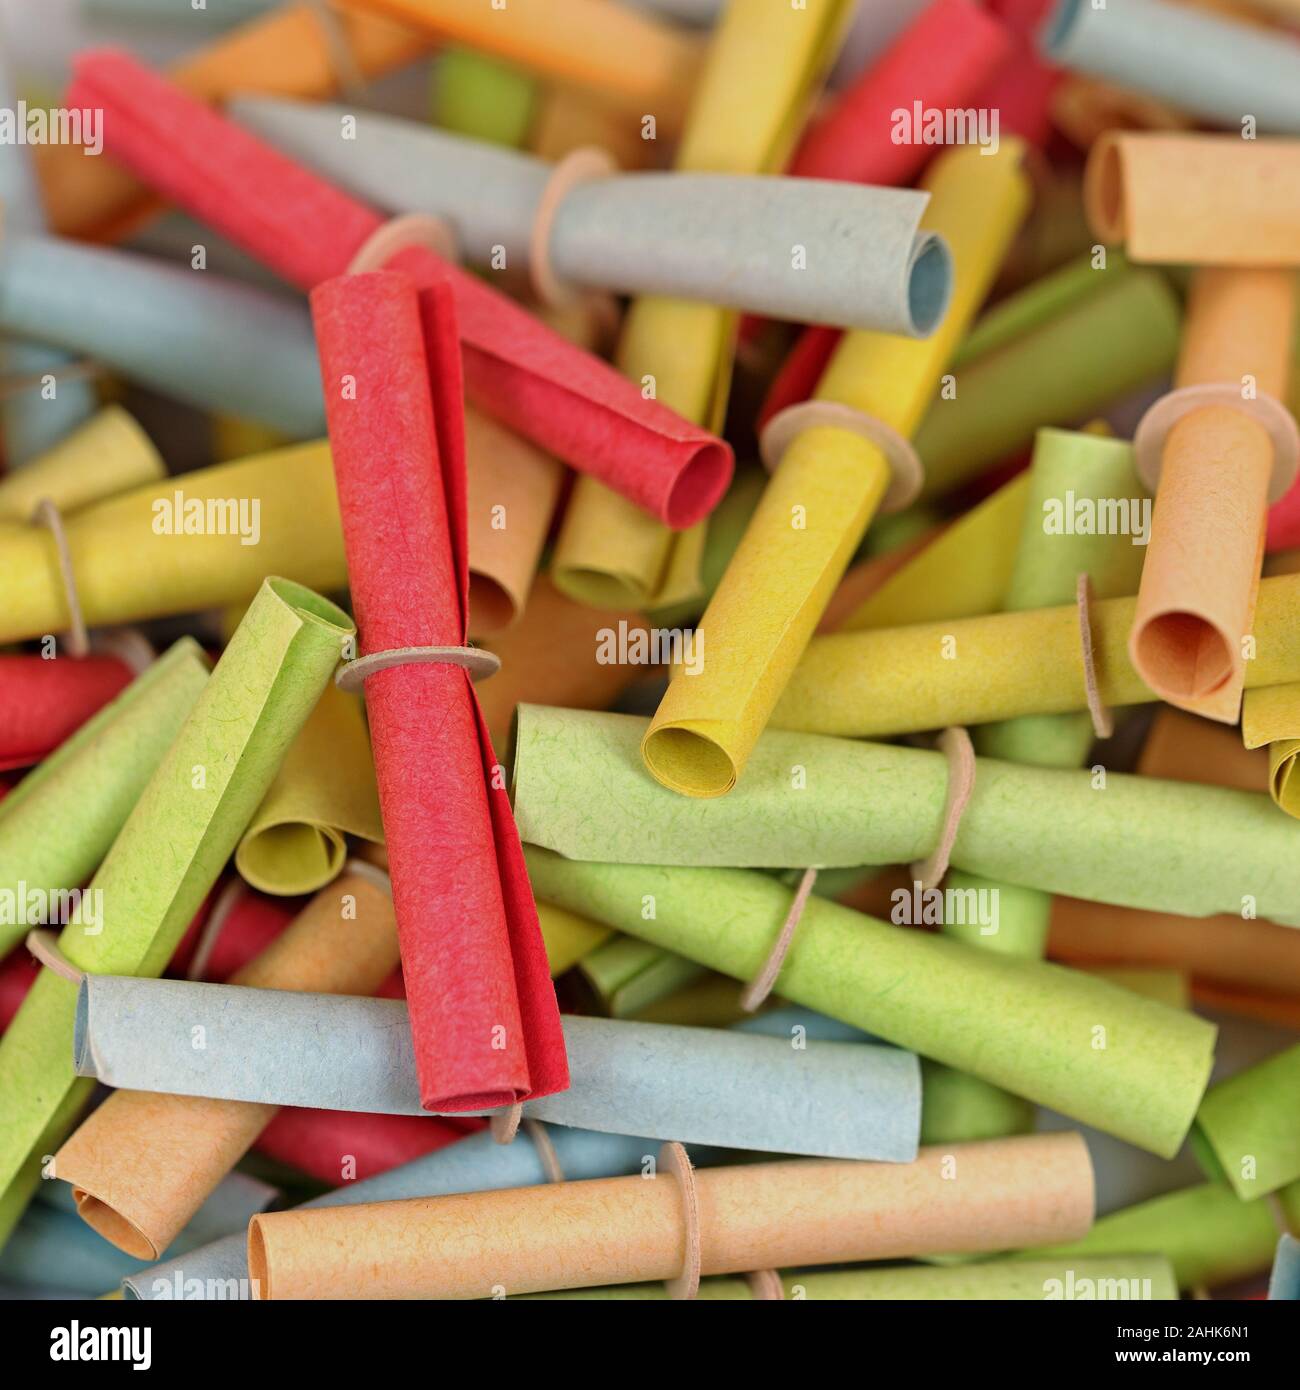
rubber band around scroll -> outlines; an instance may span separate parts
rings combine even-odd
[[[396,216],[379,226],[355,252],[347,268],[347,274],[361,274],[380,270],[395,256],[406,249],[417,247],[429,250],[443,259],[455,263],[460,260],[456,237],[448,223],[432,215],[413,213]]]
[[[312,12],[322,32],[332,69],[342,95],[352,98],[363,96],[367,86],[366,77],[356,59],[346,29],[343,15],[335,10],[329,0],[305,0],[306,5]]]
[[[743,1276],[750,1289],[752,1297],[756,1301],[784,1301],[785,1297],[783,1283],[777,1270],[766,1269],[748,1272]]]
[[[585,146],[571,152],[555,164],[538,200],[529,234],[529,274],[532,287],[539,300],[548,307],[558,309],[569,307],[588,297],[602,297],[599,291],[575,288],[556,275],[550,257],[550,239],[555,218],[565,197],[580,184],[609,176],[618,172],[617,164],[607,152],[595,146]]]
[[[1280,1235],[1290,1235],[1300,1239],[1300,1223],[1293,1225],[1278,1192],[1274,1191],[1266,1194],[1265,1199],[1276,1227]]]
[[[1163,396],[1146,411],[1136,429],[1134,440],[1136,470],[1143,484],[1154,494],[1158,488],[1166,439],[1173,427],[1188,414],[1207,407],[1226,406],[1253,418],[1268,434],[1273,447],[1274,459],[1268,494],[1269,505],[1280,500],[1290,489],[1300,469],[1300,432],[1295,419],[1283,404],[1265,392],[1250,399],[1242,395],[1240,385],[1208,383],[1176,389]]]
[[[782,969],[817,878],[818,869],[811,867],[805,870],[779,934],[768,957],[759,973],[743,992],[740,1000],[742,1008],[749,1012],[756,1012],[768,998]]]
[[[1090,581],[1087,572],[1078,575],[1076,592],[1086,699],[1095,735],[1100,739],[1109,738],[1114,730],[1113,719],[1101,700],[1098,678],[1095,667],[1095,654],[1090,615]]]
[[[948,775],[943,823],[938,843],[931,855],[911,865],[911,873],[923,888],[932,888],[940,882],[948,870],[950,857],[960,826],[961,820],[974,788],[976,773],[975,753],[969,735],[963,726],[947,728],[939,737],[938,746],[948,761]]]
[[[759,441],[760,456],[768,472],[774,472],[788,448],[801,433],[816,428],[839,429],[857,435],[876,447],[884,455],[890,469],[891,481],[878,509],[881,515],[896,513],[910,505],[920,493],[924,482],[924,467],[912,443],[891,426],[848,405],[831,401],[809,400],[785,408],[772,417],[763,429]]]
[[[55,933],[46,927],[29,930],[25,941],[26,949],[42,965],[72,983],[79,985],[86,973],[67,959],[59,949]]]
[[[345,663],[335,673],[335,684],[344,691],[353,692],[361,690],[369,677],[385,669],[408,664],[445,664],[458,666],[466,670],[473,681],[484,679],[498,672],[502,661],[494,654],[478,647],[402,647],[372,654]]]
[[[70,620],[66,643],[71,656],[83,657],[89,654],[90,642],[77,588],[71,555],[61,514],[55,503],[50,498],[42,498],[35,507],[32,519],[34,524],[46,526],[53,537]]]
[[[218,895],[209,913],[185,976],[192,981],[200,981],[204,978],[215,944],[233,909],[250,890],[241,878],[235,877],[226,884]]]
[[[680,1274],[665,1282],[670,1298],[676,1300],[694,1300],[698,1294],[702,1262],[699,1205],[694,1170],[684,1147],[675,1140],[662,1145],[659,1154],[659,1166],[675,1179],[680,1194],[685,1241],[683,1268]]]

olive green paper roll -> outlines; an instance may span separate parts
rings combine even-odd
[[[176,643],[25,778],[0,804],[0,895],[18,905],[34,889],[42,895],[80,888],[97,868],[198,697],[208,677],[208,664],[196,641],[186,636]],[[11,921],[0,921],[0,957],[13,948],[38,921],[16,910]]]
[[[1179,1294],[1170,1262],[1160,1255],[1136,1256],[1116,1255],[1098,1258],[982,1262],[949,1267],[910,1265],[890,1267],[869,1266],[831,1271],[791,1271],[780,1276],[785,1301],[935,1301],[1176,1300]],[[514,1301],[556,1300],[669,1301],[666,1284],[645,1283],[520,1295]],[[757,1295],[744,1278],[716,1277],[702,1280],[697,1298],[708,1301],[752,1301]]]
[[[1271,1266],[1278,1235],[1272,1211],[1264,1201],[1242,1202],[1225,1186],[1209,1183],[1173,1192],[1098,1218],[1088,1235],[1072,1243],[1029,1250],[1014,1259],[1040,1260],[1049,1255],[1072,1259],[1144,1254],[1162,1254],[1170,1260],[1180,1289],[1215,1288],[1265,1271]],[[1281,1193],[1283,1211],[1293,1225],[1300,1222],[1300,1184]]]
[[[1169,1158],[1176,1152],[1191,1124],[1210,1074],[1216,1028],[1205,1020],[1160,1005],[1094,977],[1039,961],[1015,959],[919,931],[900,929],[815,897],[809,899],[774,990],[778,995],[961,1070]],[[581,863],[526,846],[530,877],[537,895],[745,981],[758,977],[790,907],[791,894],[768,875],[735,870]]]
[[[948,781],[948,761],[936,751],[769,731],[757,743],[744,784],[725,798],[686,801],[652,781],[639,762],[637,742],[647,721],[631,716],[520,705],[513,768],[516,819],[523,839],[573,858],[628,864],[764,867],[838,867],[911,863],[929,856],[939,841]],[[975,782],[952,849],[951,865],[989,879],[1084,899],[1194,916],[1241,912],[1248,896],[1259,918],[1300,926],[1300,823],[1278,814],[1268,795],[1111,772],[1102,787],[1091,773],[977,759]]]
[[[268,788],[285,752],[310,713],[354,629],[347,615],[312,591],[283,579],[266,579],[185,722],[145,788],[87,891],[103,906],[96,929],[75,920],[60,933],[59,950],[80,970],[100,974],[159,976]],[[84,1105],[93,1083],[76,1076],[72,1051],[77,985],[48,968],[42,970],[0,1043],[0,1241],[9,1233],[40,1178],[43,1159],[57,1148]]]
[[[1193,1132],[1193,1148],[1210,1178],[1225,1179],[1242,1200],[1254,1199],[1300,1179],[1300,1044],[1279,1053],[1212,1086],[1203,1100]]]
[[[1067,305],[1061,313],[957,371],[953,398],[935,401],[913,441],[926,469],[923,496],[937,496],[976,476],[1030,441],[1036,427],[1050,421],[1081,422],[1116,399],[1162,377],[1173,365],[1178,351],[1179,317],[1177,301],[1166,280],[1156,271],[1132,270],[1093,293]]]

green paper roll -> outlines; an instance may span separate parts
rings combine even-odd
[[[1070,1259],[1146,1253],[1166,1256],[1170,1260],[1180,1289],[1214,1288],[1270,1269],[1278,1234],[1270,1208],[1265,1202],[1242,1202],[1224,1185],[1205,1184],[1167,1194],[1099,1218],[1087,1236],[1069,1244],[1036,1248],[1012,1259],[1040,1260],[1049,1254]],[[1298,1185],[1282,1193],[1284,1209],[1293,1223],[1300,1220],[1300,1189]]]
[[[44,896],[57,890],[80,889],[98,866],[194,704],[208,677],[208,664],[196,641],[187,637],[178,641],[11,791],[0,805],[0,897],[16,904],[34,889]],[[13,948],[37,922],[15,910],[13,922],[0,922],[0,957]]]
[[[1193,1132],[1193,1148],[1210,1178],[1227,1181],[1242,1200],[1257,1198],[1300,1179],[1300,1045],[1294,1046],[1213,1086],[1203,1099]]]
[[[158,976],[226,863],[268,787],[285,752],[310,713],[354,629],[346,614],[312,591],[283,579],[266,579],[185,722],[146,786],[90,886],[103,908],[98,932],[74,920],[59,935],[59,950],[79,969],[98,974]],[[77,986],[49,969],[43,969],[0,1043],[0,1241],[7,1236],[41,1177],[41,1165],[71,1128],[93,1085],[74,1073],[72,1046]]]
[[[706,974],[705,968],[692,961],[631,937],[616,936],[583,957],[578,967],[610,1017],[623,1019],[635,1017],[640,1011],[667,997]]]
[[[930,855],[939,839],[948,779],[948,763],[939,752],[771,730],[760,737],[742,784],[725,798],[687,800],[653,782],[637,755],[646,720],[631,716],[520,705],[513,770],[516,816],[523,839],[568,856],[629,864],[766,867],[909,864]],[[1193,916],[1240,912],[1248,895],[1259,918],[1300,926],[1300,823],[1279,814],[1267,794],[1111,773],[1100,789],[1089,772],[1038,768],[978,758],[975,784],[950,856],[953,866],[993,880],[1089,900]]]
[[[932,1301],[1175,1300],[1179,1295],[1170,1262],[1159,1256],[1112,1256],[1103,1258],[1074,1260],[994,1261],[947,1268],[913,1265],[884,1268],[870,1266],[832,1271],[794,1271],[780,1275],[786,1301]],[[668,1301],[670,1297],[665,1284],[647,1283],[521,1295],[507,1301],[563,1300],[568,1301]],[[747,1301],[755,1295],[745,1279],[718,1277],[701,1280],[698,1297],[703,1300]]]
[[[1173,366],[1178,349],[1179,311],[1173,292],[1158,271],[1133,270],[1067,306],[1064,311],[957,371],[956,396],[935,401],[913,441],[926,469],[923,496],[937,496],[974,477],[1030,442],[1036,427],[1048,421],[1080,422],[1120,397],[1156,380]]]
[[[1213,1025],[1087,975],[1043,962],[1016,959],[915,930],[902,930],[814,896],[809,900],[775,988],[780,996],[983,1079],[1170,1158],[1185,1137],[1208,1079],[1216,1030]],[[758,977],[785,919],[792,895],[768,875],[737,870],[580,863],[527,845],[528,868],[537,895],[745,981]]]
[[[459,134],[517,149],[525,143],[535,113],[538,83],[523,71],[474,50],[456,47],[442,51],[432,71],[431,112],[434,123]]]

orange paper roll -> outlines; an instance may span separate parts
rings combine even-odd
[[[470,1299],[604,1284],[678,1279],[691,1261],[682,1187],[663,1162],[652,1175],[559,1183],[530,1188],[287,1212],[253,1218],[249,1231],[249,1274],[261,1299]],[[927,1148],[910,1164],[798,1160],[697,1170],[699,1273],[710,1274],[952,1252],[1006,1250],[1082,1236],[1091,1226],[1094,1203],[1091,1163],[1081,1136],[1070,1132]]]
[[[555,459],[469,406],[465,413],[468,484],[467,517],[470,563],[469,633],[472,639],[509,626],[524,609],[562,483],[564,469]]]
[[[172,67],[169,76],[190,94],[216,104],[237,91],[319,99],[338,93],[355,80],[378,76],[417,59],[434,45],[432,36],[362,12],[349,0],[331,0],[328,13],[317,3],[290,4],[228,32]],[[160,204],[137,180],[105,158],[86,158],[81,145],[49,144],[31,147],[51,230],[62,235],[110,241],[126,234]]]
[[[1269,791],[1269,765],[1265,751],[1245,749],[1238,732],[1168,707],[1161,707],[1153,720],[1135,769],[1143,776],[1235,788],[1242,791],[1265,792]]]
[[[201,1098],[119,1090],[87,1119],[55,1155],[55,1175],[72,1184],[81,1217],[106,1239],[139,1259],[157,1259],[276,1114],[278,1107]],[[319,893],[273,943],[232,978],[231,983],[265,989],[365,995],[373,993],[398,965],[398,945],[391,896],[370,877],[347,872]]]
[[[1093,231],[1104,243],[1124,245],[1133,262],[1270,267],[1300,264],[1300,139],[1244,139],[1234,135],[1130,133],[1107,133],[1093,146],[1085,172],[1085,207]]]
[[[656,17],[604,0],[508,0],[508,4],[468,3],[464,0],[352,0],[360,8],[389,16],[436,39],[456,41],[506,60],[541,76],[596,91],[631,115],[653,115],[662,132],[679,128],[697,76],[703,45],[697,37]]]
[[[1202,269],[1193,280],[1176,380],[1177,388],[1227,386],[1231,394],[1221,402],[1192,408],[1170,427],[1161,447],[1155,508],[1130,643],[1132,664],[1151,688],[1169,702],[1232,724],[1239,714],[1246,656],[1242,643],[1251,629],[1263,551],[1266,514],[1275,468],[1275,445],[1265,421],[1248,408],[1255,396],[1284,396],[1289,372],[1296,275],[1286,270]],[[1144,429],[1170,400],[1156,405],[1136,438],[1142,462]],[[1149,486],[1156,480],[1150,469],[1139,466]]]

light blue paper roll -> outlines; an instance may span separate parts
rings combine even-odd
[[[697,173],[635,173],[598,178],[570,188],[555,210],[548,245],[551,268],[564,282],[626,294],[655,294],[704,301],[775,318],[920,336],[931,333],[946,311],[951,288],[951,258],[943,239],[918,227],[930,195],[916,190],[877,188],[836,181]],[[235,99],[228,110],[235,119],[353,193],[389,211],[431,214],[449,221],[468,260],[500,270],[526,267],[531,230],[552,166],[529,155],[374,113],[260,97]]]
[[[1280,1238],[1268,1288],[1268,1301],[1300,1301],[1300,1241],[1288,1234],[1283,1234]]]
[[[532,1186],[551,1180],[526,1129],[509,1145],[498,1144],[488,1132],[476,1134],[438,1151],[305,1203],[306,1209]],[[124,1294],[131,1299],[248,1299],[247,1240],[243,1234],[222,1239],[177,1259],[161,1262],[123,1281]],[[652,1170],[660,1144],[653,1140],[553,1127],[547,1131],[561,1170],[568,1181],[620,1176]],[[691,1159],[698,1165],[724,1161],[726,1154],[691,1148]]]
[[[199,407],[258,421],[295,438],[314,438],[324,432],[324,408],[310,318],[304,304],[235,281],[121,252],[43,236],[5,237],[0,248],[0,329],[88,356],[170,396]]]
[[[1060,0],[1041,33],[1041,49],[1054,62],[1149,95],[1212,123],[1240,129],[1244,117],[1254,117],[1259,133],[1300,133],[1300,44],[1290,37],[1160,0],[1128,0],[1098,8],[1089,0]]]
[[[524,1116],[560,1125],[765,1152],[907,1163],[916,1157],[920,1123],[920,1067],[915,1055],[887,1046],[764,1036],[732,1031],[570,1016],[563,1019],[571,1076],[570,1089],[525,1103]],[[116,1087],[257,1103],[373,1113],[422,1115],[405,1001],[274,991],[183,981],[88,975],[80,988],[74,1042],[77,1072]]]
[[[149,1268],[145,1262],[132,1258],[98,1234],[78,1216],[70,1184],[50,1180],[40,1185],[39,1200],[31,1205],[0,1252],[0,1281],[26,1288],[56,1289],[72,1294],[99,1295],[117,1286],[125,1278]],[[279,1194],[273,1187],[246,1175],[233,1172],[224,1180],[173,1243],[165,1258],[170,1260],[230,1234],[240,1240],[252,1216],[266,1210]]]
[[[98,401],[92,384],[85,380],[57,381],[58,374],[71,360],[67,354],[42,345],[14,341],[0,344],[0,376],[8,378],[54,375],[53,395],[46,398],[40,387],[17,394],[0,404],[5,460],[10,467],[20,467],[58,442],[92,414]],[[45,230],[44,211],[26,145],[0,144],[0,204],[3,208],[5,234],[39,234]],[[16,109],[12,86],[6,72],[0,66],[0,108]]]

